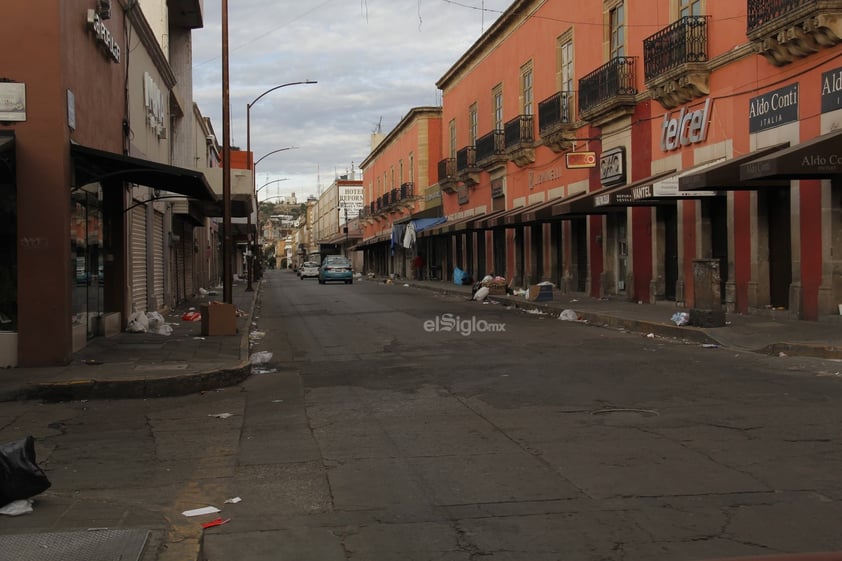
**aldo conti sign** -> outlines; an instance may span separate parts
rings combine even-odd
[[[798,100],[799,94],[798,83],[791,85],[750,99],[749,116],[749,133],[755,133],[793,122],[798,121]]]
[[[672,117],[670,112],[665,113],[661,129],[660,143],[662,151],[666,152],[678,149],[688,145],[704,141],[706,138],[710,114],[711,101],[709,97],[702,108],[694,111],[688,111],[687,108],[682,108],[677,117]]]

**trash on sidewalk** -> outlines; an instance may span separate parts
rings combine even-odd
[[[534,308],[530,309],[524,310],[525,313],[536,315],[546,315],[546,312],[536,308]]]
[[[706,343],[701,346],[704,348],[718,348],[721,347],[717,344],[710,343]]]
[[[164,335],[168,336],[172,334],[172,327],[168,324],[163,316],[158,311],[146,312],[141,311],[131,313],[127,321],[126,331],[132,333],[150,333]]]
[[[0,515],[13,516],[17,516],[27,514],[33,512],[33,499],[24,499],[13,501],[0,508]]]
[[[648,333],[647,336],[647,338],[655,338],[655,337],[654,333]]]
[[[205,529],[222,525],[229,523],[232,519],[226,519],[218,518],[214,520],[209,522],[207,522],[202,524],[202,528]]]
[[[220,509],[213,506],[207,506],[205,507],[189,510],[182,512],[183,515],[187,517],[192,517],[199,516],[221,512]]]
[[[476,291],[473,296],[473,300],[483,302],[488,295],[489,295],[490,291],[489,287],[485,286],[480,286]]]
[[[235,504],[240,502],[243,500],[239,497],[235,497],[227,499],[223,502],[226,504]]]
[[[234,415],[230,413],[220,413],[218,414],[210,414],[207,416],[211,417],[214,417],[222,419],[226,419],[231,417]]]
[[[671,316],[671,320],[675,325],[679,326],[683,326],[689,324],[689,313],[685,312],[676,312]]]
[[[250,356],[250,362],[252,365],[265,364],[271,361],[274,353],[267,351],[262,351],[254,353]]]
[[[193,311],[188,311],[183,314],[181,319],[184,321],[200,321],[202,316],[201,317],[201,313]]]
[[[206,296],[208,295],[208,291],[205,289],[201,287],[198,290],[199,294],[202,296]]]
[[[4,506],[14,501],[28,499],[48,489],[51,484],[45,472],[37,465],[36,458],[34,437],[28,436],[22,439],[10,442],[0,446],[0,505]]]
[[[579,319],[578,314],[574,310],[570,309],[565,309],[560,313],[559,319],[565,321],[578,321]]]
[[[251,331],[249,335],[249,339],[253,341],[259,340],[263,338],[265,336],[265,332],[259,331]]]

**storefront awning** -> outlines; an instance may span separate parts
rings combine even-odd
[[[635,196],[642,197],[643,194],[651,193],[651,187],[658,181],[676,174],[676,169],[657,174],[620,186],[611,187],[574,196],[553,206],[553,216],[602,214],[619,211],[629,206],[650,206],[656,204],[653,200],[648,201],[636,200]],[[675,198],[665,201],[674,202]]]
[[[800,179],[826,179],[838,175],[842,175],[842,130],[837,130],[753,160],[740,166],[740,178],[747,181],[754,180],[783,179],[787,180]]]
[[[692,173],[679,178],[679,191],[714,190],[752,190],[764,185],[770,184],[743,180],[740,176],[740,166],[745,163],[778,151],[788,146],[789,142],[761,149],[736,157],[706,168],[696,173]]]
[[[533,211],[544,204],[545,204],[544,200],[526,206],[520,207],[514,212],[507,214],[504,218],[504,223],[507,225],[517,225],[523,222],[523,216],[527,213]]]
[[[134,183],[200,200],[215,201],[217,199],[205,177],[200,171],[163,164],[151,161],[87,147],[71,143],[71,154],[75,168],[75,186],[80,187],[96,182],[112,179]]]
[[[253,210],[251,205],[252,197],[245,195],[237,195],[231,197],[231,214],[232,218],[247,218]],[[195,203],[204,215],[211,218],[224,218],[224,206],[222,200],[212,201],[201,200]]]
[[[480,229],[488,229],[503,226],[505,225],[505,218],[512,214],[518,213],[523,210],[523,206],[515,208],[509,209],[490,214],[480,221],[476,226]]]
[[[14,183],[15,159],[15,139],[14,132],[10,131],[0,131],[0,183]]]
[[[553,206],[563,201],[566,197],[556,197],[545,202],[523,213],[521,217],[521,223],[532,223],[546,221],[552,219],[552,210]]]
[[[484,213],[476,214],[469,217],[465,217],[451,223],[450,224],[445,231],[452,233],[473,230],[476,222],[486,216],[485,212]]]

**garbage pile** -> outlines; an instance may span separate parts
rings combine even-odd
[[[33,496],[40,494],[52,485],[43,470],[36,464],[35,443],[33,436],[28,436],[22,439],[4,444],[0,448],[0,514],[11,516],[16,516],[32,512]]]

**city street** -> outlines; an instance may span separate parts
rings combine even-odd
[[[200,541],[201,524],[220,517],[228,523],[204,530],[201,559],[249,561],[459,561],[700,560],[721,557],[842,549],[842,435],[842,381],[839,362],[805,358],[781,358],[685,344],[572,322],[381,281],[321,285],[287,271],[266,271],[253,324],[253,350],[273,353],[242,386],[180,398],[42,404],[30,402],[4,403],[0,417],[0,442],[34,434],[41,463],[54,486],[38,498],[33,514],[1,520],[0,533],[46,530],[96,505],[102,518],[79,520],[79,527],[147,528],[154,531],[143,560],[184,560]],[[213,505],[223,512],[189,519],[182,511]]]

